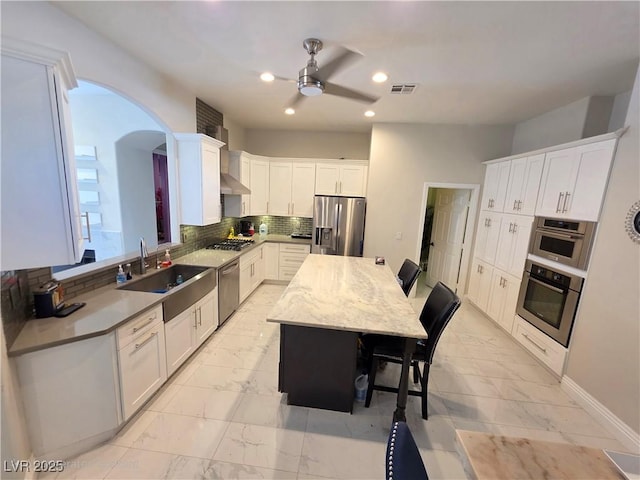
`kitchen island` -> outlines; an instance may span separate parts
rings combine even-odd
[[[311,254],[306,260],[268,316],[267,321],[281,324],[279,390],[288,394],[287,399],[289,404],[349,412],[352,410],[356,369],[358,335],[362,333],[390,335],[408,338],[408,351],[412,350],[415,339],[426,338],[426,332],[388,265],[376,265],[373,258],[333,256]],[[398,397],[398,409],[395,414],[403,417],[406,404],[406,389],[408,370],[408,357],[403,368],[404,387]]]

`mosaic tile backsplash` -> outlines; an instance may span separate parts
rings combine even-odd
[[[261,223],[266,223],[270,234],[288,235],[292,233],[311,233],[313,219],[298,217],[255,216],[241,218],[223,217],[220,223],[207,226],[198,226],[180,225],[181,244],[170,249],[171,257],[177,258],[205,247],[228,236],[231,228],[237,229],[240,219],[253,222],[257,233]],[[2,289],[1,316],[8,349],[17,336],[26,321],[33,317],[33,290],[53,277],[50,267],[24,270],[2,272]],[[79,295],[114,283],[117,265],[110,265],[100,269],[62,281],[66,302]],[[149,251],[149,265],[156,265],[156,251]],[[140,270],[139,262],[131,262],[133,273],[138,274]],[[157,254],[163,258],[164,249],[160,248]]]

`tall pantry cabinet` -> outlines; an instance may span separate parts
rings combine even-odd
[[[1,95],[2,99],[1,166],[1,202],[2,208],[1,243],[1,270],[9,270],[78,263],[84,253],[81,217],[76,180],[77,176],[68,95],[67,90],[77,86],[68,53],[3,37],[2,44]],[[42,238],[48,239],[43,248]]]

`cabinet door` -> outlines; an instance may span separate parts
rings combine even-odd
[[[250,159],[243,155],[240,160],[241,164],[240,178],[243,185],[247,186],[251,186],[251,164]],[[241,203],[240,216],[245,216],[250,214],[251,210],[251,194],[245,194],[241,196]]]
[[[123,412],[124,420],[129,418],[154,394],[167,379],[167,372],[164,324],[159,322],[154,329],[147,333],[141,335],[131,343],[119,351],[120,373]]]
[[[251,163],[250,159],[245,152],[231,151],[229,154],[229,173],[250,189],[251,185],[250,180],[250,175]],[[225,210],[225,216],[242,217],[250,215],[250,204],[251,194],[245,194],[243,195],[229,195],[225,196],[224,206]]]
[[[253,263],[246,262],[248,263],[241,266],[240,271],[239,296],[240,303],[242,303],[249,295],[251,291],[252,278],[253,268]]]
[[[269,197],[268,214],[283,216],[291,215],[291,197],[292,175],[292,162],[286,162],[270,161],[269,166]]]
[[[264,281],[265,277],[266,262],[264,250],[264,245],[258,248],[260,253],[256,260],[254,264],[255,289]]]
[[[251,184],[250,188],[251,192],[251,215],[266,215],[268,212],[269,190],[269,161],[258,159],[251,159]]]
[[[579,161],[577,148],[569,148],[546,154],[535,213],[539,216],[562,217],[562,213],[567,191],[572,190],[578,170]]]
[[[366,183],[367,167],[358,165],[342,165],[340,168],[340,175],[338,181],[338,194],[344,196],[366,196]]]
[[[505,286],[506,292],[503,309],[501,317],[500,324],[510,333],[513,331],[516,314],[517,303],[521,284],[521,280],[518,278],[510,277],[508,274],[505,278]]]
[[[195,349],[196,343],[196,317],[194,308],[192,306],[165,324],[166,354],[167,374],[171,375],[188,359]]]
[[[196,332],[196,348],[199,346],[214,332],[218,325],[218,307],[218,292],[217,287],[196,304],[195,311],[195,320],[197,325]]]
[[[486,313],[494,320],[499,323],[501,318],[506,296],[506,289],[504,288],[505,276],[502,270],[494,269],[491,276],[489,297],[488,298]]]
[[[490,212],[481,212],[480,218],[480,222],[477,233],[475,256],[493,265],[495,260],[501,228],[502,214]]]
[[[56,68],[2,54],[1,83],[2,108],[1,115],[1,185],[0,189],[2,210],[1,246],[2,270],[12,270],[78,263],[83,253],[83,241],[80,226],[79,207],[70,120],[66,115],[67,110],[65,86],[60,79]],[[47,239],[45,247],[43,238]]]
[[[488,305],[486,313],[510,334],[512,330],[515,316],[515,312],[520,284],[519,280],[495,268],[492,275]]]
[[[338,184],[340,172],[340,166],[335,164],[317,163],[316,165],[315,192],[316,195],[338,195]]]
[[[509,179],[510,161],[506,161],[488,165],[485,176],[484,190],[482,200],[481,209],[501,212],[504,208],[506,193]]]
[[[471,267],[470,277],[468,291],[468,296],[471,301],[483,311],[487,311],[493,269],[490,265],[477,258],[474,258]]]
[[[533,223],[533,217],[523,216],[513,216],[512,238],[511,252],[506,272],[521,280],[523,274],[525,262],[528,254],[532,227]]]
[[[291,214],[295,216],[313,218],[313,206],[315,183],[316,168],[315,164],[311,163],[294,164],[293,165],[291,191]]]
[[[515,239],[514,230],[515,215],[503,215],[502,218],[499,232],[496,252],[493,264],[498,269],[506,271],[510,267],[513,251],[513,247]]]
[[[279,244],[275,243],[266,243],[263,247],[264,256],[265,274],[265,280],[278,280],[279,262]]]
[[[220,185],[220,157],[219,148],[207,143],[202,143],[202,150],[202,225],[209,225],[221,222]]]
[[[534,214],[542,171],[544,164],[544,154],[540,154],[535,156],[511,160],[511,165],[504,209],[504,213],[515,213],[525,215],[532,215]]]
[[[578,147],[579,168],[572,193],[568,192],[566,202],[566,215],[573,219],[596,221],[598,220],[602,203],[608,180],[609,172],[616,143],[615,138],[607,141],[586,145]]]

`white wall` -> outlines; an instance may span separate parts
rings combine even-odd
[[[631,127],[619,141],[600,220],[589,268],[589,275],[583,290],[578,315],[575,322],[567,364],[566,375],[607,408],[636,432],[640,433],[640,306],[638,298],[640,293],[640,246],[631,241],[624,229],[624,222],[627,211],[640,197],[640,160],[639,133],[640,73],[639,69],[636,79],[625,123]]]
[[[370,133],[318,132],[252,129],[245,129],[245,146],[244,150],[252,154],[276,157],[325,158],[334,159],[342,158],[357,159],[368,159],[370,147]]]
[[[195,95],[166,77],[141,63],[135,58],[70,16],[46,2],[21,2],[2,2],[1,28],[2,36],[7,36],[69,52],[77,77],[110,87],[142,106],[170,129],[177,132],[195,132]]]
[[[512,153],[517,154],[581,139],[586,115],[589,105],[589,96],[570,104],[517,124],[514,133]]]
[[[481,127],[421,124],[374,124],[372,134],[367,199],[367,211],[364,250],[364,256],[385,256],[393,271],[397,271],[405,258],[414,258],[417,243],[422,234],[420,222],[422,216],[421,207],[424,182],[434,182],[482,184],[486,167],[480,162],[509,155],[513,137],[513,126],[491,126]],[[396,232],[401,232],[402,240],[395,240]]]
[[[630,102],[632,92],[631,90],[615,96],[610,120],[609,124],[608,131],[612,132],[624,127]]]
[[[233,119],[225,115],[224,118],[224,126],[228,131],[228,137],[229,142],[228,147],[229,150],[242,150],[246,151],[245,146],[245,128],[240,125]]]

